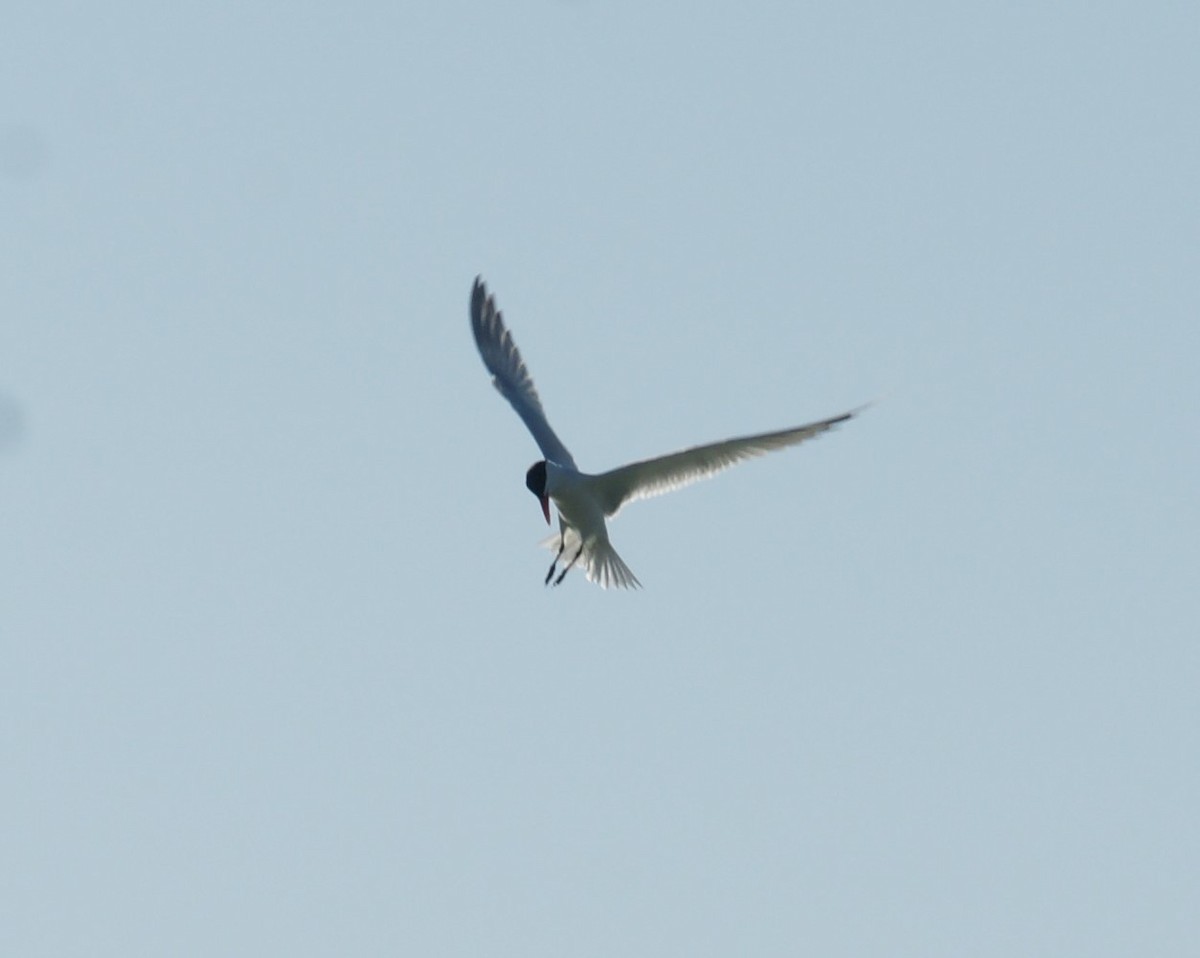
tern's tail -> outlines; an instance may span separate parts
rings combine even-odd
[[[606,536],[595,536],[586,542],[577,563],[584,571],[587,579],[598,584],[603,588],[641,588],[640,582],[612,547]],[[580,539],[577,530],[568,526],[563,533],[556,533],[539,543],[557,553],[565,535],[565,547],[562,551],[562,561],[568,564],[579,548]]]
[[[612,547],[607,538],[593,540],[585,550],[586,568],[586,576],[589,581],[596,582],[603,588],[615,587],[622,588],[640,588],[640,582]]]

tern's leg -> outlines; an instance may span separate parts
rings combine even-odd
[[[570,562],[561,572],[554,583],[555,586],[559,585],[576,562],[581,556],[583,549],[583,544],[582,541],[579,548]]]
[[[544,581],[544,585],[549,585],[555,571],[557,564],[563,553],[565,546],[565,534],[560,537],[560,547],[554,559],[551,564]]]

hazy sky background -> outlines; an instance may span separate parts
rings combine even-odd
[[[658,4],[539,0],[515,4],[15,4],[6,9],[0,56],[0,946],[4,955],[1191,956],[1200,953],[1200,96],[1200,8],[1190,3]],[[467,295],[476,272],[495,290],[555,426],[586,470],[881,401],[828,437],[623,512],[610,532],[645,591],[605,593],[574,572],[559,590],[543,589],[545,524],[522,479],[537,447],[488,382],[468,332]]]

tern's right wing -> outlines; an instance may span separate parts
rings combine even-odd
[[[471,324],[478,350],[496,388],[509,402],[530,431],[546,459],[575,469],[574,459],[548,423],[532,379],[514,342],[481,278],[476,276],[470,304]]]
[[[689,449],[662,457],[630,464],[594,477],[594,485],[606,515],[615,515],[623,505],[634,500],[658,495],[713,475],[739,462],[803,442],[825,432],[857,415],[865,406],[846,413],[794,428],[732,439]]]

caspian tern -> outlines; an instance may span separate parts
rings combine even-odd
[[[603,587],[641,588],[638,580],[610,544],[605,522],[630,501],[658,495],[713,475],[737,463],[813,438],[854,417],[865,407],[794,428],[725,440],[638,462],[596,475],[579,471],[572,456],[548,422],[530,374],[481,277],[475,278],[470,305],[471,326],[480,355],[496,389],[507,399],[532,434],[544,457],[528,469],[525,484],[540,502],[546,522],[550,524],[550,500],[557,508],[560,531],[541,543],[556,552],[544,583],[559,585],[576,562],[581,564],[588,580]],[[571,558],[555,579],[554,572],[565,553]]]

